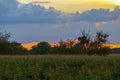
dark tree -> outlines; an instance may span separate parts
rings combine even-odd
[[[23,48],[21,44],[14,41],[15,42],[11,42],[9,41],[10,35],[10,33],[4,32],[5,33],[1,32],[0,35],[0,54],[14,54],[27,53],[27,50],[24,48]]]
[[[40,42],[40,44],[39,42],[37,46],[33,46],[31,52],[31,53],[36,54],[48,54],[50,51],[50,44],[47,42]]]
[[[12,45],[8,42],[2,41],[0,41],[0,54],[8,54],[12,53],[11,46]]]
[[[110,36],[106,33],[102,33],[104,32],[100,31],[96,33],[96,38],[95,36],[94,42],[93,40],[90,44],[89,54],[91,54],[104,55],[109,54],[110,50],[111,49],[107,46],[105,46],[105,45],[107,41],[107,38]]]
[[[10,37],[10,33],[7,33],[6,30],[3,34],[3,32],[0,32],[0,41],[3,42],[10,42],[8,41]]]
[[[67,46],[67,42],[62,40],[60,40],[58,46],[55,46],[54,50],[57,51],[57,54],[64,54],[68,53]],[[58,50],[55,50],[56,49]]]
[[[87,54],[92,55],[94,54],[99,55],[106,55],[110,53],[110,49],[107,45],[106,47],[105,45],[107,41],[107,38],[110,36],[106,33],[104,33],[101,31],[97,32],[95,38],[92,40],[90,35],[89,32],[87,34],[84,29],[82,32],[82,34],[79,38],[78,36],[78,41],[79,41],[74,47],[76,52],[83,54]]]
[[[84,46],[85,45],[89,44],[90,40],[90,36],[89,31],[87,34],[84,29],[81,33],[82,33],[80,37],[78,37],[78,40],[80,44]]]
[[[10,37],[10,33],[4,32],[5,33],[0,32],[0,54],[7,54],[12,52],[10,42],[8,41]]]
[[[82,33],[80,37],[78,37],[78,41],[79,41],[75,46],[75,47],[78,52],[78,53],[85,54],[89,53],[88,52],[88,50],[90,42],[90,36],[89,31],[87,34],[84,29],[81,33]],[[78,51],[78,50],[79,50],[80,51]]]
[[[27,54],[28,53],[27,49],[26,49],[21,45],[22,44],[15,41],[13,42],[11,42],[11,47],[13,55],[14,54]]]
[[[74,48],[75,42],[75,40],[72,40],[68,39],[67,42],[68,53],[70,54],[74,54],[75,52]]]

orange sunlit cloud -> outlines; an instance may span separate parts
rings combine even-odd
[[[95,25],[97,27],[99,27],[103,25],[107,24],[107,22],[96,22]]]

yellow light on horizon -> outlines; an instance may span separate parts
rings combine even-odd
[[[29,50],[33,49],[32,48],[32,46],[36,46],[39,42],[29,42],[31,43],[26,43],[22,44],[23,47]],[[112,49],[116,48],[120,48],[120,44],[105,44],[105,46],[108,46]],[[59,46],[59,44],[57,43],[50,43],[51,47],[53,47],[57,45]]]
[[[106,0],[114,4],[120,5],[120,0]]]
[[[51,3],[45,4],[41,4],[43,3],[36,4],[38,5],[45,6],[43,7],[48,8],[52,6],[53,7],[58,10],[62,11],[63,12],[67,12],[74,13],[78,11],[81,13],[81,12],[89,10],[94,8],[95,9],[103,8],[107,9],[110,8],[108,9],[113,10],[115,6],[120,6],[120,0],[17,0],[20,2],[24,4],[31,3],[29,2],[39,1],[37,2],[41,1],[40,2],[48,1]]]

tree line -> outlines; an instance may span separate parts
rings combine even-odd
[[[34,45],[31,50],[28,50],[24,48],[21,44],[22,43],[19,43],[15,41],[9,41],[10,35],[11,34],[6,32],[4,33],[0,33],[0,54],[79,54],[96,55],[108,55],[110,52],[110,48],[109,46],[105,46],[106,42],[107,43],[109,35],[108,34],[103,32],[104,31],[99,31],[97,32],[95,37],[92,37],[89,33],[89,31],[87,34],[85,30],[83,30],[82,32],[81,30],[81,35],[77,38],[77,42],[76,40],[70,40],[62,41],[64,40],[59,41],[59,43],[53,46],[52,46],[47,42],[46,41],[38,43],[35,47]]]
[[[10,36],[11,38],[10,33],[4,32],[0,32],[0,54],[5,54],[3,55],[8,54],[23,54],[28,52],[27,49],[26,49],[21,45],[22,44],[15,41],[10,41],[9,42]]]

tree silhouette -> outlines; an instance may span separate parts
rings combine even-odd
[[[1,32],[0,33],[0,54],[7,54],[12,52],[10,42],[8,41],[10,37],[10,33],[4,32],[5,33]]]
[[[31,52],[31,53],[36,54],[46,54],[50,52],[50,44],[47,42],[40,42],[40,44],[39,42],[37,46],[33,46]]]
[[[10,33],[7,33],[6,30],[3,34],[3,32],[0,32],[0,41],[3,42],[10,42],[8,41],[10,37]]]
[[[26,49],[21,45],[22,44],[15,41],[13,41],[12,43],[11,41],[11,45],[12,53],[15,54],[27,54],[28,53],[27,49]]]
[[[11,42],[9,41],[10,35],[10,33],[4,32],[5,33],[1,32],[0,33],[0,54],[14,54],[27,53],[27,50],[24,48],[23,48],[21,44],[14,41],[15,42]]]
[[[88,50],[90,42],[90,36],[89,31],[87,34],[84,29],[83,31],[82,29],[81,35],[82,36],[78,37],[78,41],[79,41],[76,45],[75,47],[77,51],[82,54],[85,54],[86,53],[87,55],[88,51]],[[78,50],[79,50],[80,51],[78,51]]]
[[[107,38],[110,36],[106,33],[103,33],[103,31],[100,31],[96,33],[96,37],[95,37],[94,41],[93,41],[90,43],[89,54],[91,54],[104,55],[109,54],[110,50],[111,49],[107,46],[105,46],[105,45],[107,41]]]
[[[106,47],[105,45],[107,41],[107,38],[110,36],[106,33],[102,33],[104,32],[102,31],[97,32],[95,38],[92,40],[90,35],[89,32],[87,34],[85,31],[84,29],[81,33],[83,34],[79,37],[78,36],[78,41],[79,41],[75,46],[76,53],[77,52],[82,54],[86,54],[93,55],[93,54],[100,55],[105,55],[110,53],[110,49],[107,45]]]
[[[55,47],[57,50],[57,54],[65,54],[66,53],[67,55],[68,51],[67,46],[67,42],[62,40],[60,40],[59,43],[59,45]],[[56,50],[55,49],[55,51],[56,51]]]

